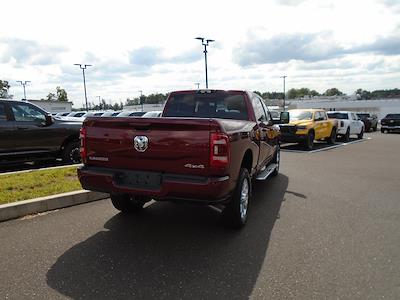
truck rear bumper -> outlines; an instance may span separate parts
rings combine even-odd
[[[223,202],[228,199],[231,192],[234,186],[229,176],[217,177],[190,176],[174,174],[166,174],[146,172],[139,172],[128,170],[114,169],[82,166],[78,170],[78,177],[84,189],[108,193],[124,193],[134,195],[139,195],[148,196],[156,200],[177,200],[203,202],[206,204]]]

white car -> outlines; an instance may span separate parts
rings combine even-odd
[[[163,111],[150,111],[148,112],[147,112],[143,115],[141,116],[144,118],[157,118],[161,116],[162,112]]]
[[[331,111],[326,113],[330,119],[337,119],[338,121],[337,136],[342,138],[344,142],[348,142],[350,138],[350,135],[357,135],[357,139],[362,139],[364,133],[365,127],[364,129],[364,124],[354,112],[344,111]]]

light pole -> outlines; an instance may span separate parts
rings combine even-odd
[[[101,111],[101,97],[99,96],[95,96],[98,98],[99,102],[99,108]]]
[[[85,64],[73,64],[77,66],[78,66],[82,69],[83,75],[84,88],[85,98],[86,107],[86,111],[88,111],[88,109],[87,94],[86,89],[85,74],[85,70],[88,66],[92,66],[93,65]]]
[[[283,104],[283,109],[285,112],[285,97],[286,99],[285,92],[285,79],[287,76],[285,75],[280,77],[281,78],[283,78],[283,101],[284,99]]]
[[[26,84],[32,82],[30,81],[16,81],[19,83],[23,86],[24,95],[24,99],[25,101],[27,100],[26,95],[26,90],[25,86],[28,85]]]
[[[143,91],[141,90],[137,91],[140,92],[140,99],[139,97],[141,106],[142,109],[142,113],[143,111],[143,106],[142,95]]]
[[[207,46],[209,46],[209,43],[216,41],[211,39],[206,39],[202,37],[197,37],[194,39],[201,40],[203,47],[204,45],[204,50],[203,52],[205,56],[205,67],[206,85],[206,89],[208,89],[208,79],[207,62]],[[206,42],[203,41],[205,40]]]
[[[199,90],[199,86],[201,84],[197,82],[193,84],[197,85],[197,90]]]

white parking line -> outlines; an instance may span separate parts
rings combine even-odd
[[[82,164],[74,164],[72,165],[66,165],[51,167],[42,168],[34,169],[25,170],[9,172],[0,173],[0,176],[16,174],[25,173],[42,170],[58,169],[61,168],[72,167],[77,166],[75,167],[82,166]]]
[[[363,142],[367,140],[371,140],[373,138],[369,137],[368,138],[364,138],[359,140],[355,140],[350,142],[340,144],[336,144],[331,146],[320,149],[313,150],[311,151],[301,150],[297,150],[285,149],[281,147],[281,150],[285,152],[302,153],[315,153],[329,150],[356,143]]]

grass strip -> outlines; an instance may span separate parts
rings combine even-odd
[[[64,168],[45,170],[39,170],[25,173],[5,175],[0,177],[0,204],[2,204],[31,199],[40,197],[53,195],[82,189],[77,177],[76,167],[68,167]]]

